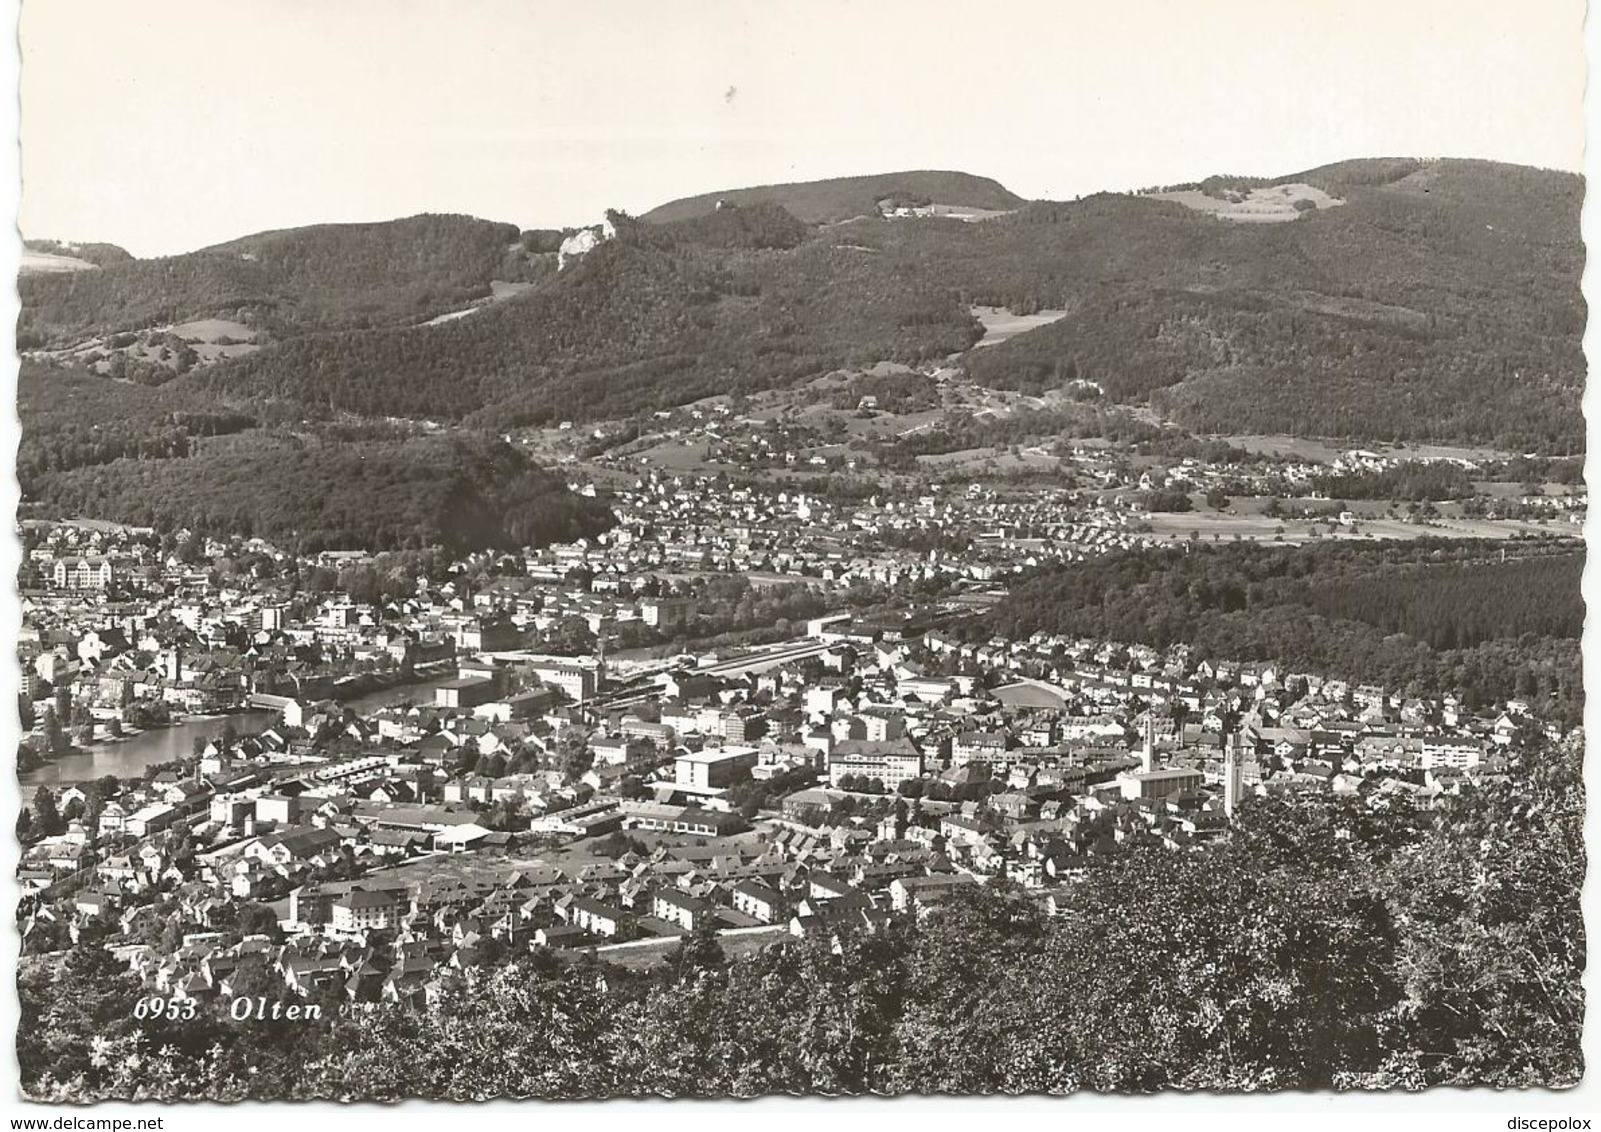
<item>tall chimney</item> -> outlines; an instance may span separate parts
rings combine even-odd
[[[1154,746],[1155,738],[1154,717],[1148,708],[1145,720],[1143,732],[1143,741],[1141,761],[1141,767],[1142,773],[1150,774],[1154,769]]]

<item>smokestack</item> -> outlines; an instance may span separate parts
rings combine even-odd
[[[1150,774],[1154,769],[1154,744],[1155,740],[1154,719],[1149,709],[1144,723],[1141,768],[1143,773]]]

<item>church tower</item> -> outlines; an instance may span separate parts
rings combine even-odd
[[[1236,730],[1225,737],[1226,747],[1224,769],[1224,808],[1225,816],[1232,820],[1242,795],[1243,778],[1242,757],[1240,732]]]

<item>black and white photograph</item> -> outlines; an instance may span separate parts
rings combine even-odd
[[[556,3],[552,0],[23,0],[17,13],[20,168],[13,305],[14,655],[14,1076],[0,1092],[25,1117],[125,1110],[179,1129],[233,1117],[162,1102],[525,1101],[484,1120],[606,1120],[616,1105],[564,1110],[532,1102],[789,1098],[717,1109],[741,1123],[811,1098],[962,1098],[969,1121],[1026,1096],[1053,1119],[1184,1120],[1203,1099],[1448,1102],[1488,1130],[1585,1110],[1585,598],[1584,4],[1578,0],[1245,0]],[[351,1115],[323,1104],[272,1113],[321,1128]]]

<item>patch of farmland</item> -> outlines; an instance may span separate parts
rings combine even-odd
[[[1018,315],[1002,307],[974,306],[969,310],[985,329],[985,335],[973,348],[995,345],[1027,332],[1052,323],[1066,316],[1066,310],[1045,310],[1029,315]]]
[[[1230,514],[1199,510],[1185,513],[1152,513],[1141,517],[1151,527],[1151,536],[1162,541],[1186,541],[1193,532],[1201,541],[1282,541],[1295,544],[1312,539],[1311,528],[1316,525],[1325,538],[1410,540],[1428,537],[1441,538],[1508,539],[1527,534],[1561,534],[1564,527],[1554,522],[1543,527],[1534,522],[1485,520],[1449,517],[1426,524],[1382,517],[1360,517],[1355,530],[1330,521],[1276,518],[1260,514]]]
[[[202,343],[213,344],[224,343],[230,339],[242,342],[254,342],[257,333],[245,324],[237,321],[217,318],[209,318],[180,323],[162,329],[194,344]]]
[[[529,283],[494,280],[490,284],[491,292],[489,296],[465,308],[436,316],[420,324],[422,326],[434,326],[456,321],[477,311],[516,296],[533,285]]]
[[[112,372],[112,359],[119,355],[128,361],[145,363],[179,372],[178,358],[172,346],[175,339],[193,352],[192,367],[202,367],[223,360],[242,356],[258,350],[262,344],[259,333],[244,323],[232,320],[211,318],[98,337],[62,349],[36,352],[35,356],[81,365],[91,372],[109,376]]]
[[[1394,460],[1464,459],[1477,462],[1508,459],[1517,454],[1491,448],[1418,444],[1398,444],[1392,445],[1344,440],[1336,438],[1313,438],[1278,435],[1241,434],[1217,437],[1231,445],[1255,453],[1289,457],[1309,462],[1330,463],[1347,451],[1363,449]]]
[[[76,257],[28,250],[23,250],[19,266],[19,274],[51,274],[100,270],[98,265]]]
[[[944,453],[921,455],[916,458],[917,466],[945,472],[963,472],[971,474],[1005,474],[1029,472],[1033,473],[1054,471],[1060,468],[1060,459],[1036,447],[1019,448],[1015,453],[1009,449],[982,447]]]
[[[1345,202],[1309,185],[1298,182],[1251,189],[1225,190],[1223,196],[1212,196],[1197,190],[1187,190],[1148,194],[1155,199],[1171,201],[1197,211],[1207,212],[1221,219],[1246,222],[1283,222],[1295,220],[1304,212],[1342,206]]]

